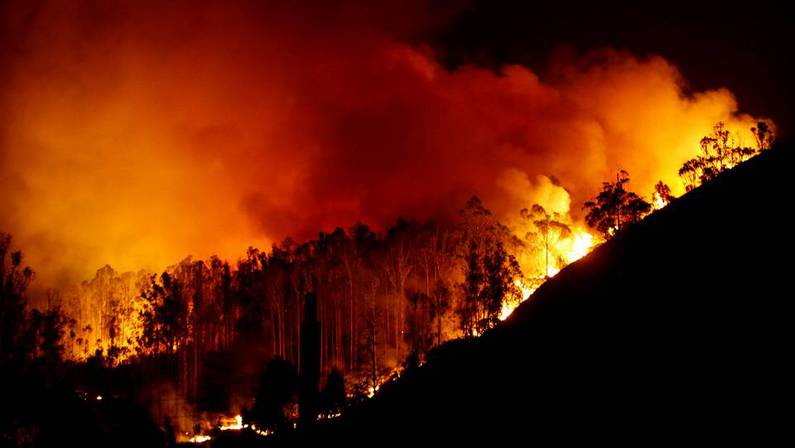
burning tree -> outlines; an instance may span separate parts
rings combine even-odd
[[[683,165],[678,171],[686,186],[686,190],[690,191],[702,184],[711,181],[721,173],[752,157],[759,152],[770,148],[774,140],[774,134],[769,124],[761,120],[751,131],[755,138],[757,147],[741,146],[722,121],[714,124],[712,135],[704,136],[700,141],[701,155],[687,161]]]
[[[465,251],[461,255],[464,261],[465,277],[460,286],[463,293],[463,297],[458,309],[461,329],[465,336],[475,336],[492,327],[498,323],[503,300],[509,296],[521,297],[521,292],[514,283],[514,279],[521,276],[521,270],[513,254],[508,253],[505,247],[506,242],[514,245],[515,240],[506,227],[495,219],[489,210],[485,208],[479,198],[473,197],[468,202],[466,208],[462,211],[463,221],[463,239],[467,242]]]
[[[637,194],[626,189],[626,185],[631,181],[629,175],[626,171],[622,170],[617,173],[616,182],[604,182],[602,190],[593,201],[585,202],[584,207],[589,210],[586,219],[588,225],[600,232],[606,238],[611,237],[628,225],[638,222],[651,211],[652,206]]]
[[[572,234],[571,228],[558,213],[554,212],[550,213],[542,206],[538,204],[533,204],[530,209],[523,209],[519,212],[524,221],[528,221],[534,230],[529,232],[524,236],[525,240],[533,246],[540,248],[543,255],[543,278],[550,278],[551,268],[565,264],[565,260],[563,260],[563,254],[556,250],[559,242],[564,239],[569,238]]]
[[[672,202],[675,198],[671,191],[670,187],[665,183],[661,179],[655,186],[654,191],[652,195],[652,204],[655,210],[661,209]]]

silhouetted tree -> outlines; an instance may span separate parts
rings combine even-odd
[[[640,221],[651,209],[651,205],[633,192],[627,191],[625,187],[630,181],[629,174],[622,170],[617,174],[615,182],[604,182],[602,190],[593,201],[587,201],[583,207],[589,210],[586,219],[587,224],[601,233],[606,238],[611,237],[628,225]]]
[[[519,266],[513,255],[508,253],[505,244],[516,244],[515,238],[505,226],[495,219],[491,213],[476,196],[468,201],[466,208],[461,213],[463,218],[462,227],[462,239],[468,245],[462,255],[464,263],[464,280],[460,287],[464,295],[458,308],[460,327],[466,337],[481,333],[496,324],[503,300],[514,291],[513,279],[522,275]]]
[[[480,321],[481,332],[497,324],[503,300],[510,299],[516,301],[522,295],[514,283],[514,279],[521,276],[521,271],[517,262],[513,256],[507,253],[502,243],[498,241],[493,249],[484,259],[485,276],[486,280],[482,295],[485,306],[485,317]]]
[[[167,415],[164,419],[163,431],[165,432],[166,446],[168,448],[173,448],[177,446],[175,430],[170,418]]]
[[[64,349],[63,342],[64,331],[70,319],[63,313],[60,305],[56,304],[43,313],[41,313],[41,324],[39,336],[39,353],[49,368],[53,369],[62,359]]]
[[[324,413],[340,412],[345,405],[347,400],[344,377],[338,369],[335,368],[328,374],[325,385],[321,393],[320,401],[321,409]]]
[[[247,416],[248,420],[256,422],[262,427],[280,428],[286,425],[288,421],[285,411],[287,406],[295,402],[298,388],[298,377],[293,365],[281,358],[276,357],[269,362],[260,378],[254,404]]]
[[[567,238],[571,235],[571,229],[562,219],[558,213],[550,213],[542,206],[538,204],[533,204],[530,209],[522,209],[519,214],[524,220],[529,222],[534,231],[529,232],[524,236],[526,241],[530,242],[533,247],[540,247],[543,254],[543,278],[549,278],[551,257],[557,266],[562,264],[566,261],[561,259],[562,254],[554,253],[553,249],[558,241]]]
[[[759,121],[756,126],[751,128],[751,132],[755,135],[757,146],[758,151],[763,151],[769,149],[773,144],[775,140],[775,134],[773,130],[771,125],[765,121]]]
[[[658,209],[663,207],[671,203],[675,198],[672,193],[670,187],[661,180],[655,185],[655,189],[653,195],[653,206]]]
[[[182,344],[187,331],[187,304],[182,295],[182,284],[167,272],[163,272],[158,283],[154,274],[151,278],[149,286],[142,294],[146,307],[141,313],[143,330],[140,338],[140,342],[144,348],[155,353],[163,351],[168,354],[173,354]]]
[[[473,336],[476,330],[478,307],[481,300],[481,294],[485,280],[485,276],[482,270],[482,263],[477,244],[475,241],[471,241],[466,257],[466,272],[464,282],[462,286],[463,290],[463,299],[458,309],[460,321],[460,326],[465,336]]]
[[[435,323],[436,327],[435,332],[436,344],[441,344],[442,340],[443,326],[443,320],[452,307],[452,293],[450,289],[443,281],[439,280],[433,291],[431,298],[430,309],[430,317]]]
[[[690,191],[700,185],[712,180],[720,174],[753,156],[758,152],[769,148],[773,142],[773,134],[768,124],[762,121],[758,123],[756,127],[750,128],[756,139],[757,148],[739,145],[723,122],[719,122],[714,125],[712,135],[704,136],[700,141],[701,155],[686,161],[680,169],[679,174],[686,186],[686,190]]]
[[[25,331],[26,319],[26,307],[27,303],[24,295],[27,288],[34,276],[33,270],[29,267],[23,266],[23,256],[21,251],[9,252],[12,239],[10,235],[0,232],[0,361],[22,360],[29,354],[32,344],[23,344],[20,339]]]
[[[431,297],[421,292],[410,292],[407,297],[410,306],[406,318],[406,325],[404,335],[405,339],[409,345],[410,352],[419,355],[428,351],[433,344],[434,335],[432,328],[433,318],[431,314],[432,302]]]

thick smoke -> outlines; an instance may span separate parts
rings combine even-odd
[[[417,38],[437,20],[422,1],[375,7],[366,2],[343,2],[336,6],[271,2],[98,2],[94,1],[8,2],[3,10],[0,115],[0,229],[12,233],[45,285],[85,278],[106,262],[121,270],[160,269],[188,255],[238,257],[248,245],[265,246],[288,235],[301,239],[338,225],[347,226],[359,221],[384,226],[399,216],[422,219],[452,215],[474,193],[500,214],[510,214],[537,201],[559,212],[581,216],[581,204],[621,167],[631,172],[634,189],[647,196],[658,179],[666,180],[677,192],[683,191],[675,173],[683,161],[698,152],[698,141],[720,119],[744,133],[754,121],[739,114],[732,93],[722,89],[687,94],[676,67],[658,57],[640,57],[606,49],[583,56],[557,58],[543,78],[522,66],[504,66],[498,73],[472,66],[449,70]]]

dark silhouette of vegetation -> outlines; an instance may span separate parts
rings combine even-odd
[[[518,263],[514,256],[505,249],[505,244],[518,244],[507,228],[496,220],[489,210],[485,208],[479,198],[471,197],[462,213],[462,237],[465,242],[464,249],[460,256],[464,260],[465,273],[464,280],[460,285],[463,295],[458,311],[460,327],[465,337],[482,333],[497,324],[502,301],[506,297],[521,294],[513,283],[514,278],[521,275]]]
[[[651,205],[635,193],[627,190],[626,185],[630,182],[629,174],[622,170],[617,173],[615,182],[604,182],[602,190],[593,201],[585,202],[585,208],[589,210],[585,218],[588,225],[601,233],[604,238],[610,238],[627,226],[639,221],[651,211]]]
[[[0,364],[13,365],[26,365],[34,363],[43,368],[52,375],[56,367],[62,360],[64,352],[64,336],[66,329],[74,325],[74,321],[65,314],[55,296],[47,309],[43,311],[35,308],[28,311],[25,293],[35,275],[32,268],[23,265],[23,255],[21,251],[10,252],[11,236],[0,232],[0,308]]]
[[[571,228],[558,213],[550,213],[542,206],[538,204],[533,204],[530,209],[522,209],[519,214],[524,220],[529,222],[536,231],[525,235],[525,240],[530,242],[535,245],[539,245],[544,255],[544,277],[548,278],[550,273],[551,261],[555,265],[564,265],[564,261],[560,259],[561,255],[553,253],[554,243],[571,236]],[[550,260],[551,257],[558,258],[557,260]]]
[[[26,308],[27,304],[24,295],[26,289],[33,278],[33,270],[29,267],[22,266],[22,255],[21,251],[10,252],[11,236],[0,232],[0,355],[5,362],[17,360],[26,356],[24,348],[29,344],[23,344],[24,327],[26,322]]]
[[[409,345],[410,353],[418,354],[427,352],[433,344],[434,340],[433,328],[428,322],[433,322],[434,318],[432,314],[432,298],[421,292],[412,292],[407,295],[409,306],[404,337],[408,341]]]
[[[653,206],[656,208],[660,208],[665,206],[671,203],[675,198],[669,186],[661,180],[655,185],[655,189],[653,195]]]
[[[712,134],[701,139],[700,144],[702,154],[685,162],[679,170],[679,174],[686,186],[686,190],[690,191],[700,185],[715,179],[718,175],[755,155],[759,152],[770,148],[774,140],[774,134],[769,124],[763,121],[751,129],[756,141],[756,148],[749,146],[740,146],[740,142],[732,135],[723,122],[715,123]]]
[[[775,444],[790,434],[791,426],[781,412],[781,400],[791,386],[793,369],[785,354],[790,350],[793,303],[781,295],[790,288],[791,262],[759,262],[778,259],[792,247],[788,220],[759,219],[789,200],[795,185],[788,181],[795,154],[789,147],[769,150],[701,188],[697,194],[686,194],[664,213],[657,213],[595,249],[588,257],[562,270],[486,337],[455,340],[431,351],[425,364],[413,374],[406,373],[377,398],[349,411],[338,426],[321,428],[299,440],[304,444],[366,444],[386,434],[394,445],[429,444],[447,446],[526,444],[588,444],[597,441],[633,443],[651,438],[675,443],[684,439],[726,443]]]
[[[271,360],[266,367],[260,379],[254,405],[247,414],[247,419],[258,423],[261,427],[270,428],[284,428],[288,422],[288,406],[295,405],[298,388],[298,376],[293,365],[281,358],[277,358]]]
[[[80,400],[98,396],[127,396],[152,404],[148,389],[162,386],[174,392],[152,412],[158,423],[175,410],[169,401],[184,400],[185,408],[229,412],[235,393],[249,399],[256,390],[256,401],[245,417],[265,427],[287,427],[296,401],[295,370],[299,365],[303,297],[309,292],[317,292],[320,327],[320,366],[327,379],[319,403],[322,413],[335,414],[348,402],[344,378],[349,379],[349,390],[367,394],[399,365],[410,367],[426,363],[436,347],[461,334],[470,338],[496,327],[504,300],[519,303],[522,293],[514,282],[519,278],[535,287],[550,277],[552,268],[567,264],[556,245],[572,235],[571,221],[536,204],[520,212],[526,234],[517,237],[491,213],[477,197],[471,197],[457,222],[436,223],[401,220],[382,232],[362,224],[319,234],[316,239],[301,243],[288,239],[266,251],[251,247],[243,258],[232,264],[214,257],[207,260],[186,259],[160,273],[117,273],[109,265],[98,270],[94,278],[68,290],[49,293],[46,310],[28,309],[25,294],[35,275],[23,262],[22,253],[10,251],[11,237],[0,234],[0,364],[16,373],[31,371],[47,385],[69,375],[69,387],[83,391]],[[621,170],[613,182],[605,182],[599,196],[585,204],[587,223],[607,239],[647,215],[653,206],[628,189],[629,175]],[[738,148],[724,126],[715,126],[714,135],[701,140],[704,156],[689,162],[697,168],[684,174],[697,183],[715,179],[719,173],[753,155],[747,148]],[[771,148],[773,132],[765,122],[753,129],[757,147],[754,153]],[[541,266],[525,279],[514,254],[528,250]],[[659,181],[652,195],[655,209],[674,200],[670,187]],[[169,421],[173,432],[183,433],[196,416],[182,414]],[[2,433],[36,431],[36,424],[3,425]],[[239,382],[235,367],[247,364],[248,379]]]
[[[104,374],[91,374],[95,364],[73,365],[64,360],[65,344],[75,344],[75,321],[64,313],[58,293],[48,292],[48,307],[44,310],[27,307],[26,291],[35,277],[33,270],[25,265],[22,251],[11,251],[11,237],[0,232],[0,398],[0,445],[41,447],[60,446],[111,446],[126,447],[163,445],[164,440],[146,411],[141,407],[123,399],[107,403],[78,390],[78,383],[86,380],[99,385]],[[99,360],[96,356],[89,360]]]
[[[323,389],[320,396],[320,408],[322,413],[331,414],[341,412],[346,404],[347,399],[344,376],[338,369],[332,369],[328,375]]]

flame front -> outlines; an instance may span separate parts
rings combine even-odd
[[[553,277],[559,273],[565,266],[578,260],[588,254],[596,246],[596,237],[585,229],[577,226],[570,237],[558,241],[556,247],[551,249],[562,254],[562,263],[548,267],[546,276],[537,276],[531,286],[527,280],[522,278],[518,278],[514,280],[514,284],[520,292],[518,299],[515,295],[509,295],[504,298],[498,318],[501,320],[507,319],[520,304],[529,299],[539,286],[549,278]]]

